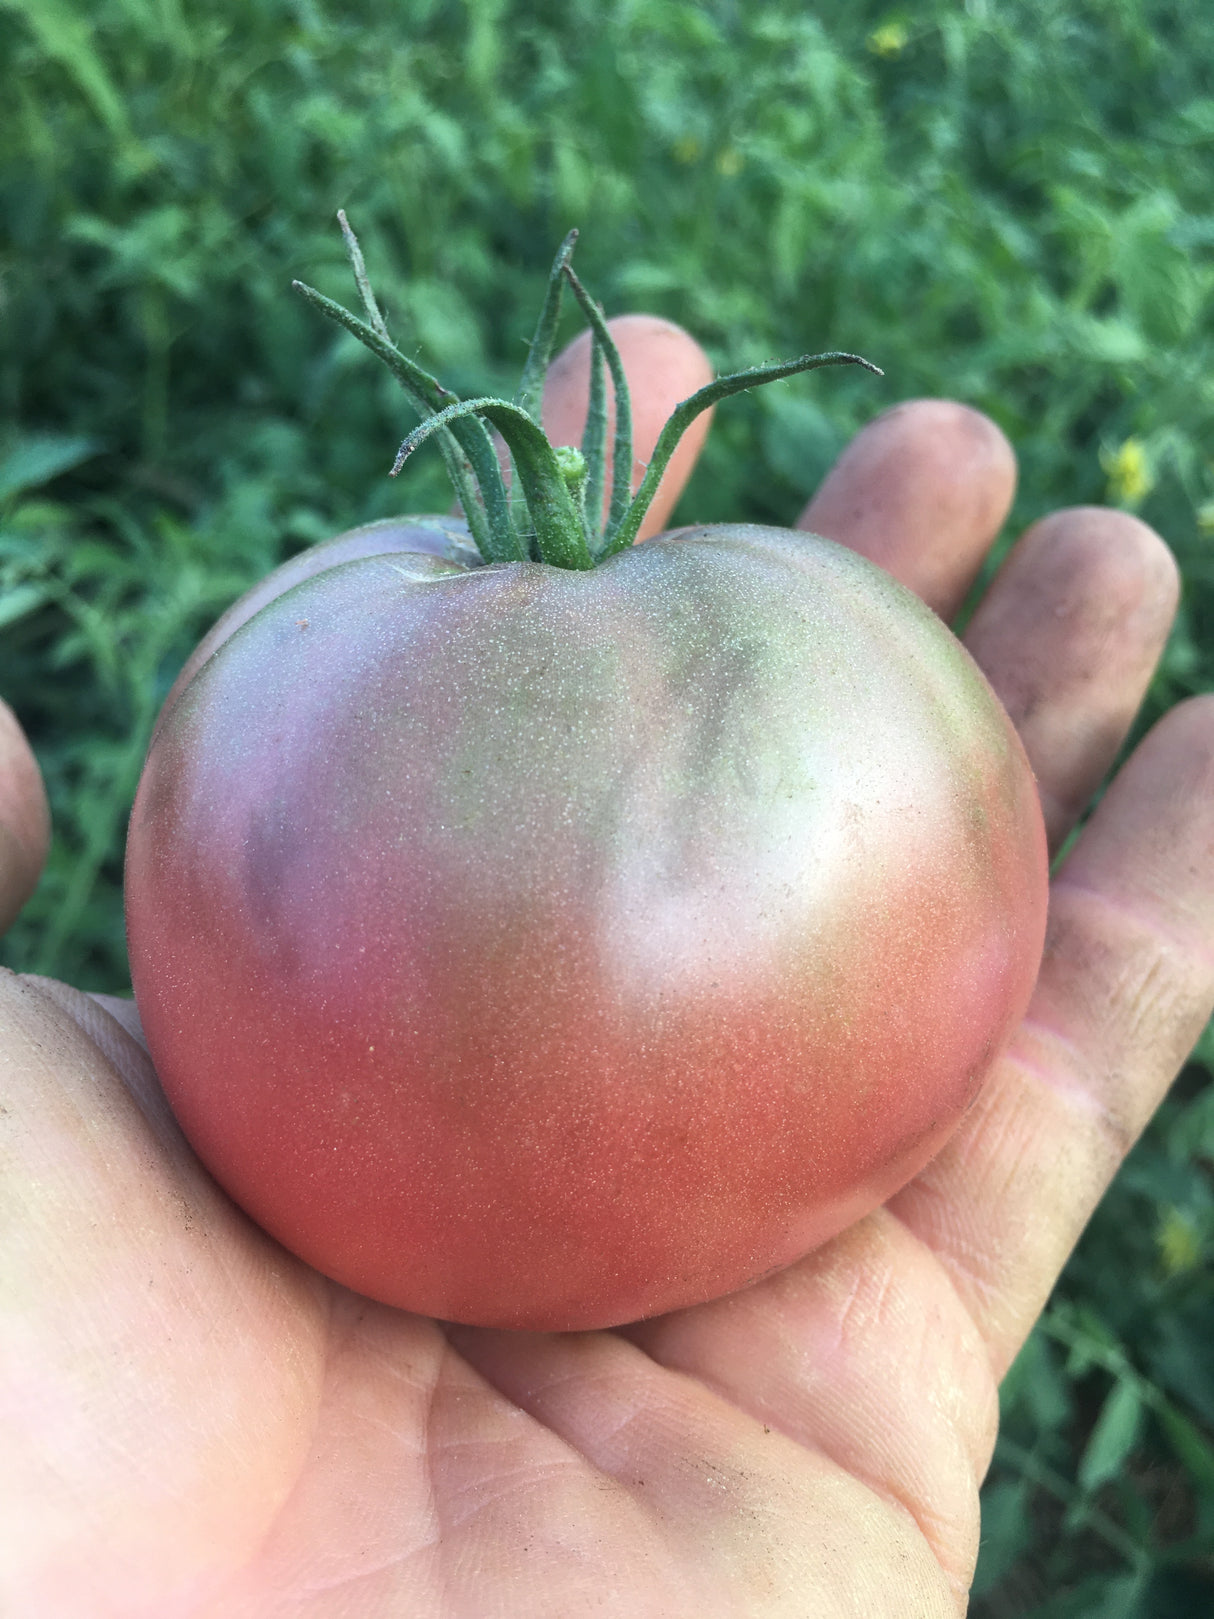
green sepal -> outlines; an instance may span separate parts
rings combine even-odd
[[[344,210],[339,209],[337,216],[355,279],[363,304],[368,324],[386,342],[391,342],[390,335],[369,281],[362,252],[356,236],[349,224]]]
[[[537,425],[541,424],[542,400],[545,378],[552,354],[560,310],[563,276],[579,234],[575,227],[567,234],[558,251],[550,272],[544,302],[514,400],[515,404],[526,412]]]
[[[634,542],[644,517],[657,491],[662,476],[681,437],[695,418],[722,398],[757,385],[828,365],[856,364],[878,375],[884,375],[880,368],[860,356],[844,352],[830,352],[751,368],[713,381],[677,405],[661,431],[643,479],[621,523],[599,555],[605,557],[624,550]]]
[[[463,402],[394,346],[368,279],[361,250],[342,210],[338,217],[367,320],[363,321],[303,282],[292,283],[306,299],[347,330],[388,365],[423,420],[403,442],[391,472],[395,476],[414,447],[435,435],[477,549],[488,564],[538,559],[550,565],[583,571],[633,544],[676,446],[693,419],[720,399],[754,386],[830,364],[857,364],[881,376],[880,368],[858,355],[836,351],[755,367],[713,381],[679,404],[663,428],[635,497],[630,498],[633,455],[630,397],[623,365],[602,311],[580,283],[569,262],[578,233],[573,229],[561,244],[550,271],[545,299],[514,403],[488,397]],[[582,451],[549,445],[541,424],[544,381],[554,345],[563,285],[567,279],[591,326],[590,388]],[[521,533],[513,518],[510,492],[484,417],[497,428],[510,451],[529,517],[529,531]],[[602,521],[608,425],[605,368],[611,375],[615,399],[612,481],[607,521]]]
[[[486,561],[517,560],[523,553],[510,516],[508,496],[493,442],[483,423],[468,415],[439,437],[439,444],[458,499],[478,549]],[[297,280],[292,286],[321,312],[353,334],[390,369],[420,415],[429,420],[457,397],[400,351],[387,337],[317,290]]]
[[[625,517],[631,498],[631,474],[633,462],[633,440],[630,395],[622,361],[611,335],[601,308],[588,293],[570,266],[565,263],[564,274],[590,324],[593,335],[610,372],[615,396],[615,429],[613,447],[611,496],[607,520],[595,557],[611,553],[613,539]],[[601,505],[595,511],[594,527],[597,533],[602,524]],[[605,405],[604,401],[604,441],[606,429]]]
[[[606,475],[606,448],[608,428],[606,398],[606,363],[599,337],[592,331],[588,409],[582,441],[582,452],[586,465],[586,480],[583,499],[589,529],[595,537],[591,552],[597,554],[602,542],[603,510]]]

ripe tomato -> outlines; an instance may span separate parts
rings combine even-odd
[[[796,1258],[878,1204],[919,1170],[954,1128],[1031,991],[1043,940],[1048,863],[1034,783],[1018,739],[975,665],[935,616],[882,572],[843,548],[801,533],[747,526],[684,530],[618,553],[585,572],[525,560],[474,567],[461,525],[436,518],[360,531],[274,577],[216,631],[165,709],[134,805],[128,848],[128,926],[134,986],[152,1054],[182,1126],[213,1174],[259,1223],[324,1273],[387,1303],[468,1323],[561,1330],[611,1325],[719,1295]]]

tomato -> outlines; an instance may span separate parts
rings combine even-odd
[[[184,1131],[217,1179],[257,1222],[325,1274],[386,1303],[466,1323],[576,1330],[620,1323],[720,1295],[798,1257],[892,1195],[951,1133],[1031,993],[1043,940],[1048,862],[1034,782],[1013,728],[966,652],[933,614],[880,570],[841,547],[802,533],[748,526],[686,529],[609,556],[588,572],[525,559],[479,566],[461,524],[429,519],[358,531],[270,579],[212,635],[161,716],[131,818],[126,905],[134,988],[153,1058]]]
[[[952,1130],[1029,996],[1043,940],[1047,866],[1036,786],[1011,724],[961,646],[927,608],[867,561],[816,537],[755,526],[690,529],[632,545],[685,427],[728,393],[829,364],[875,366],[853,354],[808,355],[714,380],[680,403],[658,436],[635,494],[627,378],[606,321],[569,266],[576,232],[562,242],[516,398],[460,401],[390,342],[354,236],[340,215],[367,321],[303,286],[304,295],[388,363],[421,417],[393,470],[427,437],[438,441],[469,526],[439,517],[368,525],[287,563],[224,616],[184,669],[158,722],[130,821],[126,913],[135,993],[153,1058],[184,1131],[218,1180],[263,1227],[328,1276],[387,1303],[465,1323],[540,1329],[605,1327],[720,1295],[796,1258],[884,1200],[920,1168]],[[584,444],[553,448],[543,435],[539,400],[566,283],[590,320],[593,358]],[[507,443],[515,478],[508,488],[488,426]],[[616,402],[608,455],[607,374]]]

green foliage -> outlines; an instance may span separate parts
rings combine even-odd
[[[1214,1194],[1214,1093],[1206,1067],[1192,1062],[1101,1206],[1049,1309],[1002,1384],[1002,1431],[984,1497],[983,1542],[972,1612],[980,1619],[1020,1619],[1021,1615],[1146,1619],[1203,1614],[1214,1609]]]
[[[336,209],[348,209],[397,344],[465,396],[501,393],[517,380],[555,246],[576,223],[580,276],[608,309],[649,308],[691,328],[724,370],[830,346],[870,355],[887,379],[837,371],[738,398],[723,410],[680,517],[789,521],[853,429],[882,405],[915,394],[952,394],[989,411],[1018,446],[1023,479],[1010,534],[1053,505],[1106,500],[1138,511],[1171,541],[1183,566],[1186,599],[1143,722],[1185,693],[1211,688],[1214,659],[1214,219],[1207,176],[1214,137],[1214,9],[1179,0],[927,0],[913,8],[844,0],[562,0],[220,0],[0,0],[0,54],[7,65],[0,131],[0,687],[30,731],[52,791],[57,837],[49,871],[2,959],[102,989],[126,985],[120,902],[122,828],[154,711],[193,642],[236,593],[303,544],[397,509],[442,510],[448,501],[438,455],[417,455],[398,486],[384,475],[413,416],[389,376],[288,292],[294,276],[353,302]],[[1005,1432],[988,1487],[976,1615],[1164,1615],[1214,1609],[1214,1296],[1211,1281],[1213,1131],[1208,1042],[1186,1084],[1129,1163],[1005,1388]]]

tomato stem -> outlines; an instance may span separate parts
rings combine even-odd
[[[664,425],[635,496],[631,492],[633,445],[630,397],[623,364],[602,310],[583,286],[569,263],[579,232],[569,231],[552,262],[543,306],[513,402],[487,397],[462,401],[394,346],[371,287],[361,249],[343,211],[337,215],[367,319],[362,320],[303,282],[292,284],[310,303],[347,330],[388,365],[423,420],[401,444],[390,474],[395,477],[412,451],[431,436],[436,439],[477,548],[486,563],[525,561],[535,554],[548,565],[584,571],[633,544],[677,444],[692,421],[722,397],[828,364],[855,364],[882,376],[882,370],[857,354],[835,351],[759,366],[718,378],[678,404]],[[543,388],[555,341],[563,287],[567,282],[590,324],[591,342],[589,404],[581,452],[567,445],[554,449],[542,429]],[[526,505],[532,533],[520,533],[512,512],[509,492],[486,421],[498,430],[510,453]],[[614,395],[615,413],[610,500],[604,522],[608,422],[606,380],[609,372]]]
[[[429,436],[464,418],[481,414],[499,430],[511,453],[534,529],[541,560],[555,566],[586,571],[594,565],[583,531],[582,517],[553,448],[538,425],[522,406],[488,397],[456,402],[421,423],[401,444],[390,475],[397,476],[408,456]]]

